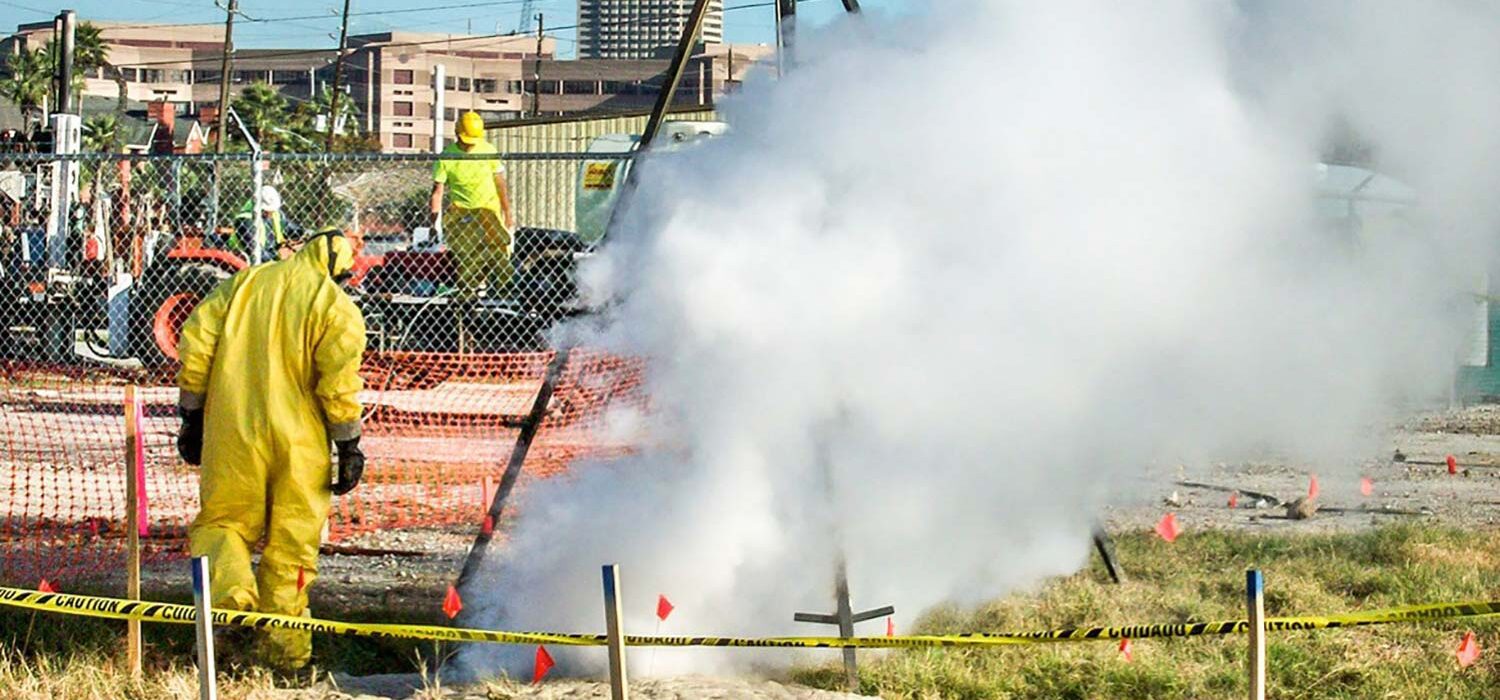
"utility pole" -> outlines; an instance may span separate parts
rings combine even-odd
[[[645,151],[655,138],[673,102],[684,72],[690,60],[694,47],[701,32],[710,4],[710,0],[696,0],[685,26],[673,59],[654,106],[637,146],[637,151]],[[635,171],[632,167],[631,174],[627,175],[627,186]],[[619,211],[618,206],[614,211]]]
[[[221,78],[217,120],[218,124],[216,150],[220,154],[224,153],[227,146],[229,94],[231,78],[233,45],[232,37],[234,17],[238,10],[238,0],[230,0],[226,10],[226,20],[221,67]]]
[[[60,48],[60,62],[58,76],[59,95],[58,100],[58,111],[62,113],[73,113],[72,76],[73,78],[76,29],[76,13],[71,10],[65,10],[59,15],[62,31],[58,44]]]
[[[50,41],[55,50],[51,51],[51,77],[49,95],[51,102],[51,108],[43,111],[49,116],[53,113],[63,111],[59,101],[60,95],[61,51],[63,28],[63,21],[62,14],[60,13],[54,17],[53,34]]]
[[[540,95],[541,65],[544,41],[544,13],[536,13],[537,24],[536,47],[533,79],[534,83],[532,110],[532,118],[538,117],[540,112]]]
[[[797,0],[775,0],[776,15],[777,65],[778,77],[788,70],[795,61],[795,43]]]
[[[325,150],[332,152],[338,125],[338,109],[341,84],[343,58],[347,47],[347,33],[350,8],[350,0],[344,0],[338,51],[335,61],[334,74],[330,99],[329,131],[327,137]],[[373,76],[367,76],[367,80],[372,80]]]

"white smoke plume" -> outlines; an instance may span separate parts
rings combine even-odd
[[[1404,403],[1445,396],[1494,230],[1500,133],[1500,10],[1470,2],[1060,2],[944,0],[897,17],[873,12],[800,37],[800,64],[780,82],[765,76],[723,107],[733,131],[701,147],[644,162],[635,206],[588,277],[598,292],[623,299],[593,343],[649,358],[655,413],[645,422],[654,448],[634,458],[577,467],[576,478],[535,484],[517,503],[521,520],[484,578],[464,593],[480,623],[501,629],[602,630],[599,565],[622,565],[628,630],[651,634],[658,592],[677,604],[663,634],[827,633],[790,622],[793,611],[831,611],[834,552],[846,553],[856,608],[895,604],[901,626],[935,603],[982,601],[1084,564],[1091,520],[1150,463],[1275,453],[1336,468],[1384,444],[1371,428]],[[1357,133],[1385,171],[1420,192],[1421,214],[1362,213],[1363,228],[1325,221],[1346,204],[1317,199],[1318,162],[1331,132]],[[753,658],[735,650],[633,651],[633,670],[658,674],[746,665]],[[531,650],[469,649],[460,663],[469,672],[529,672]],[[602,663],[601,651],[557,652],[566,669],[584,673]]]

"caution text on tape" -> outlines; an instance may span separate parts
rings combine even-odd
[[[1246,619],[1209,622],[1077,628],[998,634],[983,633],[881,637],[780,637],[758,638],[700,636],[626,636],[628,646],[776,648],[896,648],[994,646],[1099,640],[1138,639],[1236,634],[1249,629]],[[607,644],[604,635],[539,632],[510,632],[424,625],[344,622],[275,614],[214,609],[213,624],[273,629],[293,629],[328,634],[441,641],[578,646],[597,646]],[[155,622],[189,624],[196,621],[196,611],[189,605],[141,601],[0,587],[0,605],[107,619],[136,619]],[[1494,616],[1500,615],[1500,601],[1416,605],[1330,616],[1270,618],[1265,621],[1268,631],[1312,630],[1407,622]]]

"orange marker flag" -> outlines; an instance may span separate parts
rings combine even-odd
[[[456,617],[463,607],[461,599],[458,592],[454,586],[450,584],[447,590],[445,598],[442,605],[442,610],[450,620]]]
[[[485,535],[491,535],[493,532],[493,528],[494,522],[492,516],[486,514],[483,519],[481,525],[481,532]]]
[[[1478,659],[1480,655],[1480,648],[1473,632],[1468,630],[1462,639],[1461,643],[1456,652],[1456,657],[1460,666],[1465,668],[1474,664]]]
[[[538,685],[548,673],[551,669],[555,667],[555,663],[553,659],[547,651],[544,646],[539,645],[536,650],[532,685]]]
[[[305,568],[300,566],[299,567],[296,582],[296,590],[300,593],[305,588],[306,584]]]
[[[1232,491],[1229,496],[1228,501],[1228,506],[1231,510],[1237,508],[1239,500],[1239,491]]]
[[[1310,476],[1307,499],[1310,500],[1316,500],[1320,494],[1320,490],[1318,478],[1316,474]]]
[[[1368,477],[1362,477],[1360,484],[1360,493],[1367,498],[1373,494],[1373,481]]]
[[[895,637],[895,629],[893,617],[888,617],[887,621],[886,632],[886,637]]]
[[[1133,644],[1131,638],[1122,638],[1118,647],[1120,653],[1127,663],[1133,662]]]
[[[664,622],[675,608],[665,595],[659,593],[659,597],[656,610],[656,614],[659,620]]]
[[[1156,533],[1164,540],[1170,543],[1175,541],[1175,540],[1181,532],[1175,513],[1169,512],[1160,520],[1154,528]]]
[[[1458,463],[1456,457],[1450,453],[1446,458],[1446,462],[1449,475],[1455,475],[1458,473]]]
[[[47,579],[43,578],[39,583],[37,588],[38,592],[47,593],[58,593],[57,589]]]

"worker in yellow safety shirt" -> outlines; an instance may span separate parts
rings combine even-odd
[[[282,198],[278,191],[269,184],[261,187],[254,201],[246,203],[234,217],[232,230],[224,246],[242,254],[248,259],[253,255],[256,236],[256,219],[259,218],[263,243],[261,258],[249,261],[254,264],[278,259],[280,248],[291,238],[301,237],[302,228],[286,218],[282,210]]]
[[[455,257],[461,300],[470,300],[486,289],[490,295],[500,294],[511,277],[510,254],[515,223],[502,162],[498,159],[439,159],[434,166],[430,210],[434,225],[440,217],[447,245]],[[444,155],[477,154],[497,154],[496,148],[485,140],[483,119],[475,112],[469,111],[462,114],[456,126],[456,142],[444,149]],[[449,199],[447,209],[442,209],[445,192]]]
[[[360,482],[365,458],[359,447],[361,407],[356,394],[364,387],[359,372],[366,339],[363,317],[341,286],[353,266],[353,248],[337,229],[315,233],[290,259],[243,269],[217,287],[194,310],[183,329],[180,342],[179,411],[183,421],[177,448],[186,463],[203,466],[200,481],[201,510],[188,529],[192,555],[209,557],[212,603],[215,608],[306,616],[308,586],[315,580],[321,532],[329,514],[331,494],[346,494]],[[293,671],[308,664],[312,637],[305,631],[270,629],[257,642],[258,657],[274,667]],[[258,569],[252,573],[251,550],[264,536],[265,544]],[[337,450],[337,481],[330,486],[331,439]]]

